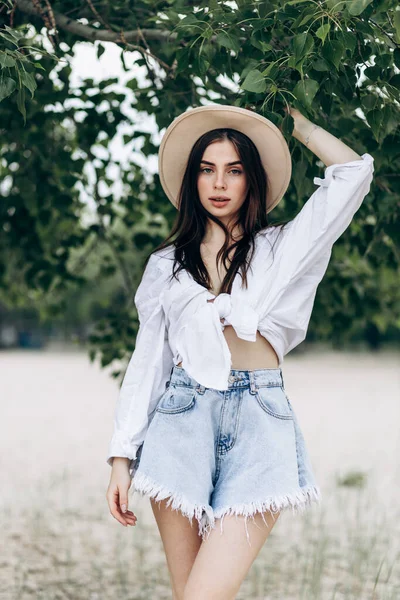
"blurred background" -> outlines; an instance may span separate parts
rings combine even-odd
[[[105,497],[110,471],[106,461],[118,388],[135,345],[138,323],[133,299],[147,255],[167,236],[177,212],[163,193],[157,173],[157,152],[164,130],[175,117],[188,108],[216,101],[254,108],[281,128],[292,154],[293,177],[283,200],[270,216],[271,223],[293,217],[314,191],[313,176],[323,176],[324,164],[291,135],[293,122],[283,109],[287,102],[360,153],[369,152],[376,159],[372,187],[350,226],[334,246],[330,265],[319,287],[306,340],[284,359],[285,385],[301,424],[324,501],[299,518],[285,512],[253,566],[238,598],[347,600],[351,598],[392,600],[400,598],[399,488],[400,424],[400,191],[399,116],[400,20],[395,1],[359,0],[348,2],[286,2],[140,2],[8,0],[0,3],[0,441],[1,491],[0,599],[52,598],[171,598],[163,549],[147,499],[132,494],[129,507],[138,515],[138,527],[123,529],[109,514]]]

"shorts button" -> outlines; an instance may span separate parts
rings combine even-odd
[[[231,383],[235,381],[235,379],[236,379],[234,375],[230,375],[229,378],[229,382],[231,382]]]

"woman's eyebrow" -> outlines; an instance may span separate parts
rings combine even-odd
[[[239,160],[235,161],[226,163],[225,167],[226,166],[231,166],[237,164],[241,164],[243,163]],[[209,161],[203,160],[199,161],[202,163],[208,164],[214,166],[215,166],[215,164]]]

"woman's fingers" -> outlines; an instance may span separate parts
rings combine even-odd
[[[136,525],[137,519],[137,518],[132,511],[127,510],[125,513],[121,513],[120,509],[117,507],[119,513],[122,518],[124,518],[127,523],[131,525]]]
[[[109,489],[106,495],[109,506],[109,509],[112,516],[124,526],[131,525],[136,525],[137,518],[132,511],[128,510],[125,513],[121,513],[119,497],[120,497],[119,491],[117,486],[111,492]]]

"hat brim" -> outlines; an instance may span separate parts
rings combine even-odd
[[[270,212],[281,200],[290,182],[292,167],[290,152],[287,143],[280,130],[269,120],[255,112],[236,106],[212,104],[191,109],[183,113],[173,120],[165,132],[160,145],[158,156],[159,175],[162,186],[167,196],[177,209],[178,197],[189,154],[194,144],[201,135],[213,129],[230,127],[245,134],[253,141],[257,148],[263,165],[268,177],[269,187],[266,199],[266,212]]]

